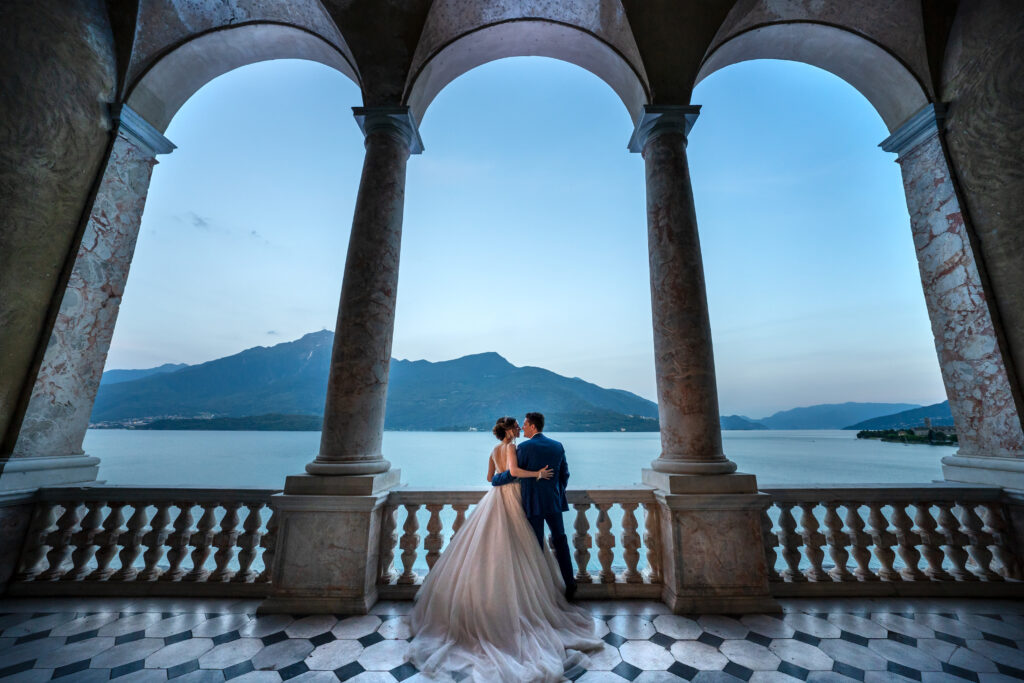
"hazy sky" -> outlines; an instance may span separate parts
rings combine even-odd
[[[427,151],[409,161],[394,357],[440,360],[495,350],[517,365],[533,365],[655,398],[642,158],[625,150],[633,125],[612,88],[579,67],[547,59],[521,57],[480,66],[448,86],[432,104],[420,126]],[[849,85],[827,73],[802,64],[762,60],[728,67],[699,85],[692,100],[704,109],[690,137],[689,153],[707,283],[722,413],[759,417],[793,406],[852,400],[933,403],[945,399],[920,283],[898,165],[876,146],[888,133],[871,105]],[[333,328],[363,151],[362,139],[349,109],[360,104],[358,88],[345,77],[318,63],[276,60],[239,69],[209,83],[181,108],[166,133],[179,147],[157,165],[107,368],[149,367],[167,362],[195,363]]]

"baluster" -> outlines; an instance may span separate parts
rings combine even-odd
[[[219,530],[213,537],[213,544],[217,549],[214,555],[215,568],[207,580],[217,582],[225,582],[230,580],[234,572],[229,567],[231,561],[234,557],[239,534],[237,527],[239,521],[238,510],[241,504],[240,502],[227,502],[222,505],[225,511],[221,521]]]
[[[103,525],[103,530],[96,537],[98,547],[95,555],[97,568],[84,578],[88,581],[98,581],[107,579],[115,572],[109,566],[118,551],[118,545],[120,537],[125,532],[123,510],[125,503],[121,502],[108,502],[109,511]]]
[[[76,502],[61,502],[64,512],[57,521],[55,529],[47,535],[46,544],[51,549],[46,553],[47,569],[37,576],[37,580],[48,581],[59,579],[66,571],[64,565],[72,551],[71,541],[72,541],[74,527],[78,524],[80,505]]]
[[[465,522],[466,516],[466,512],[468,508],[468,504],[453,504],[452,507],[456,512],[456,516],[452,528],[452,533],[450,540],[454,538],[455,535]]]
[[[385,506],[382,515],[382,523],[378,565],[378,583],[388,585],[395,579],[396,573],[393,568],[394,554],[398,539],[396,532],[397,524],[396,520],[397,506]]]
[[[776,568],[778,557],[776,549],[777,541],[777,537],[773,530],[773,525],[767,508],[761,511],[761,535],[766,561],[767,572],[769,581],[780,581],[782,578]]]
[[[827,529],[826,536],[830,557],[834,564],[834,568],[828,572],[832,579],[840,582],[856,580],[854,576],[849,571],[847,565],[849,558],[849,554],[845,547],[849,541],[848,535],[843,532],[843,523],[837,512],[839,503],[829,502],[823,504],[826,510],[824,522]]]
[[[602,583],[614,583],[616,577],[612,569],[613,551],[615,540],[611,530],[611,521],[608,514],[611,504],[607,503],[597,504],[598,512],[596,525],[598,529],[597,541],[598,551],[598,559],[601,566],[599,576]]]
[[[890,548],[897,543],[896,535],[889,531],[889,522],[882,511],[883,503],[869,503],[870,512],[868,521],[871,527],[871,536],[876,558],[877,558],[881,567],[878,573],[879,578],[884,581],[902,581],[902,576],[894,567],[895,552]]]
[[[256,573],[250,568],[255,559],[260,539],[260,527],[262,526],[261,511],[265,504],[259,502],[246,504],[248,512],[243,525],[243,532],[238,538],[237,545],[239,549],[238,554],[239,567],[232,578],[232,583],[251,583],[255,579]]]
[[[962,545],[967,545],[970,556],[978,567],[977,573],[971,572],[964,567],[965,578],[969,580],[980,579],[987,581],[1000,581],[1004,579],[990,567],[994,556],[989,550],[989,546],[995,544],[995,538],[984,527],[983,521],[977,514],[974,503],[960,504],[962,522],[967,534],[960,534],[965,538],[958,550],[965,555]]]
[[[851,553],[857,566],[853,573],[856,579],[863,581],[877,581],[878,577],[870,570],[870,562],[871,554],[868,548],[872,540],[871,535],[865,532],[865,524],[860,513],[860,505],[856,503],[844,503],[847,510],[846,519],[847,534],[851,548]]]
[[[808,580],[799,569],[801,555],[799,548],[803,544],[801,534],[796,533],[796,522],[792,513],[793,503],[781,502],[776,504],[780,509],[778,538],[782,551],[782,555],[787,567],[782,573],[783,578],[788,582],[802,582]]]
[[[165,502],[156,503],[156,511],[150,523],[150,530],[143,535],[142,541],[146,548],[143,554],[144,568],[135,579],[139,581],[154,581],[162,574],[158,564],[163,557],[165,549],[164,545],[169,533],[168,525],[170,520],[169,509],[171,503]]]
[[[647,581],[652,584],[662,583],[662,563],[659,509],[657,503],[644,503],[645,517],[645,528],[644,541],[646,548],[647,572]]]
[[[573,504],[576,514],[574,525],[573,545],[575,550],[574,557],[577,569],[576,580],[581,583],[592,583],[592,576],[588,570],[591,554],[590,549],[593,543],[591,534],[589,532],[590,525],[585,513],[590,507],[589,502],[581,504]]]
[[[15,581],[33,581],[43,569],[42,562],[49,548],[46,542],[47,538],[58,518],[57,512],[58,507],[55,503],[41,502],[36,506],[26,539]]]
[[[399,545],[402,551],[401,556],[403,571],[397,580],[397,584],[412,584],[416,582],[417,576],[413,568],[417,555],[420,540],[420,536],[416,532],[419,528],[417,512],[421,505],[405,504],[406,517]]]
[[[267,522],[266,531],[261,538],[260,545],[263,549],[261,560],[264,566],[263,569],[256,579],[256,583],[271,583],[274,569],[273,565],[276,553],[278,525],[279,523],[277,512],[275,508],[270,506],[270,516]]]
[[[425,506],[429,513],[427,525],[427,535],[424,541],[424,547],[426,551],[426,560],[428,567],[428,571],[433,568],[435,562],[440,556],[440,550],[443,544],[442,529],[442,525],[440,517],[440,512],[444,506],[443,504],[428,504]]]
[[[620,506],[623,510],[621,543],[624,549],[624,557],[626,568],[623,577],[626,583],[643,583],[643,577],[637,569],[640,555],[641,538],[637,532],[638,528],[638,522],[635,515],[639,503],[621,503]]]
[[[961,526],[960,521],[952,512],[953,503],[945,502],[935,503],[939,508],[938,523],[941,530],[940,534],[943,540],[942,548],[953,566],[949,573],[958,581],[975,581],[979,578],[966,567],[968,556],[965,547],[968,543],[968,535],[960,530]],[[976,519],[980,530],[980,519]]]
[[[175,581],[180,580],[186,572],[181,567],[193,532],[192,525],[193,521],[192,512],[193,502],[182,502],[177,504],[179,508],[179,513],[175,519],[173,531],[165,540],[168,547],[166,554],[169,565],[168,569],[159,577],[161,581]]]
[[[214,534],[213,530],[216,523],[215,511],[218,506],[217,503],[202,504],[203,513],[190,540],[193,550],[191,554],[192,569],[182,579],[191,582],[198,582],[205,581],[209,575],[209,571],[205,568],[205,564],[210,555]]]
[[[892,524],[896,531],[896,537],[898,544],[898,552],[905,565],[900,571],[900,575],[904,580],[913,581],[921,581],[928,577],[919,568],[921,554],[915,547],[920,543],[920,537],[913,529],[913,523],[905,511],[906,504],[893,503]]]
[[[805,550],[805,554],[811,565],[806,574],[807,578],[812,582],[832,580],[830,576],[823,570],[822,565],[824,554],[822,547],[825,543],[825,537],[819,530],[819,524],[813,512],[818,503],[799,503],[803,512],[800,522],[802,530],[801,534]]]
[[[111,580],[130,581],[136,578],[138,571],[135,567],[135,562],[141,552],[141,546],[144,529],[148,521],[147,505],[136,502],[133,506],[133,513],[127,524],[127,531],[124,535],[122,541],[123,545],[119,557],[120,568],[111,576]]]
[[[932,580],[946,581],[954,579],[942,566],[944,557],[941,547],[946,538],[936,531],[937,526],[930,510],[932,503],[928,502],[913,503],[916,509],[915,521],[921,541],[922,553],[928,566],[924,573]]]
[[[1014,551],[1009,528],[1005,514],[1005,509],[1001,503],[992,502],[983,504],[985,512],[985,532],[991,536],[995,558],[1001,566],[997,569],[1004,578],[1018,580],[1024,578],[1024,572],[1021,565],[1020,558]]]
[[[78,581],[84,579],[91,571],[89,565],[98,549],[96,537],[102,532],[103,510],[106,502],[98,501],[85,502],[86,512],[71,540],[74,550],[71,557],[72,568],[61,577],[64,581]]]

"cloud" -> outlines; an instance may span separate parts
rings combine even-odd
[[[279,336],[279,333],[275,330],[269,330],[265,333],[268,335],[277,336]]]
[[[188,217],[190,221],[193,226],[203,230],[209,230],[210,226],[208,220],[200,216],[194,212],[189,212]]]

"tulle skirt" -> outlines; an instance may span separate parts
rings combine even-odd
[[[564,585],[552,553],[539,545],[522,509],[519,483],[490,488],[423,581],[409,619],[413,639],[410,644],[409,659],[422,673],[446,680],[451,672],[461,672],[474,681],[560,681],[564,670],[584,658],[581,652],[599,649],[603,643],[594,636],[594,621],[586,611],[565,601]]]

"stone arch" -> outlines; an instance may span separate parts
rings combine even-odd
[[[639,119],[644,105],[650,101],[650,90],[643,64],[620,0],[601,0],[584,8],[564,7],[557,3],[517,3],[514,9],[476,8],[470,12],[461,4],[452,0],[441,0],[432,6],[410,68],[403,98],[417,121],[421,120],[431,102],[446,85],[473,68],[498,59],[520,56],[544,56],[572,63],[591,72],[607,83],[619,96],[634,121]]]
[[[832,26],[813,22],[791,22],[761,26],[735,35],[713,47],[705,57],[694,85],[716,71],[739,62],[760,59],[776,59],[801,62],[829,71],[854,87],[873,105],[891,133],[930,102],[923,87],[908,67],[883,47],[853,32]]]
[[[248,64],[277,59],[304,59],[321,63],[336,69],[361,86],[360,79],[346,46],[339,46],[307,30],[284,24],[259,22],[233,26],[209,31],[182,43],[159,59],[132,84],[125,103],[160,132],[165,131],[174,115],[193,94],[216,77]]]

